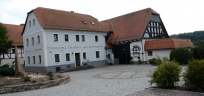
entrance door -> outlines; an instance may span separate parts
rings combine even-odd
[[[75,59],[76,67],[80,66],[80,53],[75,53]]]
[[[127,63],[127,54],[125,53],[123,53],[123,61],[126,65]]]

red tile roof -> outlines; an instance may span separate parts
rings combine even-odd
[[[168,49],[172,49],[180,47],[192,47],[194,46],[190,39],[181,39],[169,38],[165,38],[167,39],[153,40],[149,41],[145,41],[145,48],[144,46],[145,50],[153,50]]]
[[[104,22],[109,22],[113,24],[114,32],[108,42],[115,42],[129,40],[139,39],[143,37],[142,36],[148,23],[150,18],[152,14],[155,14],[160,15],[157,12],[150,8],[146,8],[148,9],[145,9],[131,13],[117,17],[107,20],[103,21]]]
[[[112,31],[110,24],[104,23],[99,22],[97,19],[89,15],[82,14],[73,12],[73,11],[70,12],[66,11],[51,9],[39,7],[35,9],[30,12],[34,12],[35,15],[38,20],[38,21],[42,27],[42,28],[49,29],[57,29],[74,30],[92,31],[105,32]],[[85,25],[83,22],[83,21],[87,23]]]
[[[112,45],[111,45],[107,43],[106,42],[105,48],[110,49],[112,48]]]
[[[24,27],[24,24],[19,25],[7,24],[3,24],[3,26],[5,26],[8,32],[9,39],[13,41],[13,45],[12,43],[13,46],[18,45],[19,46],[23,46],[23,38],[21,34],[22,31]]]

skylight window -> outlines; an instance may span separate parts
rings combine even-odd
[[[84,20],[81,21],[85,24],[86,24],[88,23]]]
[[[91,23],[93,26],[95,24],[92,20]]]

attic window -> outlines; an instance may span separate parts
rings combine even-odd
[[[83,20],[81,21],[85,24],[87,24],[87,22]]]
[[[91,23],[93,26],[95,24],[92,20]]]

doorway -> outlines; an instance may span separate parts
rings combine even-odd
[[[75,53],[75,59],[76,67],[80,66],[80,53]]]
[[[126,65],[127,63],[127,54],[125,53],[123,53],[123,61]]]

